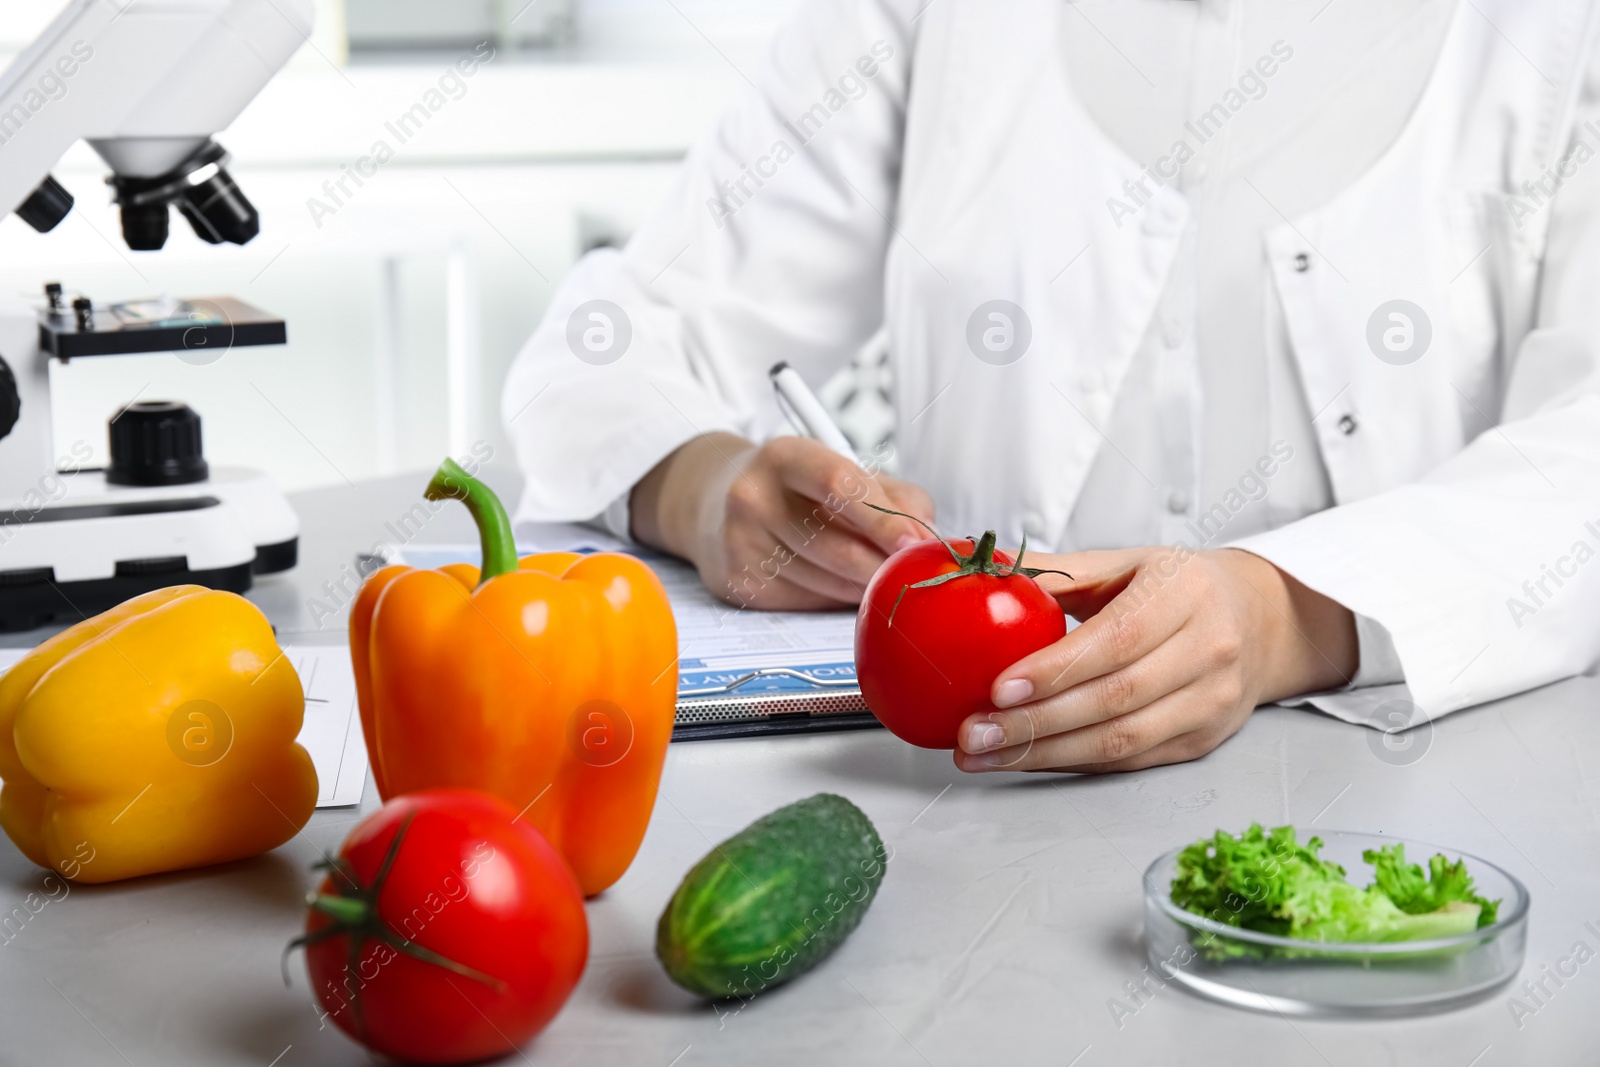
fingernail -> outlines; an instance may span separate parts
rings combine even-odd
[[[895,552],[901,551],[914,545],[919,543],[920,539],[914,535],[904,534],[895,542]]]
[[[1004,729],[999,724],[992,722],[979,722],[970,726],[967,732],[967,742],[964,747],[970,753],[976,754],[991,749],[1003,747],[1005,743]]]
[[[1033,686],[1031,682],[1025,679],[1010,679],[999,684],[996,689],[993,701],[996,707],[1007,708],[1027,701],[1033,694]]]
[[[962,766],[964,770],[971,772],[981,772],[999,769],[1001,765],[1001,757],[999,753],[985,753],[977,755],[968,755],[963,761]]]

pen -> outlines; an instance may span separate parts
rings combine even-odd
[[[798,373],[784,361],[771,366],[769,373],[780,405],[791,422],[803,435],[819,441],[840,455],[859,463],[859,459],[849,441],[828,415],[820,402]]]

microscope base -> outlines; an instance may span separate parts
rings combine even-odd
[[[76,622],[142,593],[172,585],[193,584],[242,593],[251,588],[253,575],[280,572],[297,564],[299,524],[287,502],[266,477],[251,471],[221,468],[205,481],[181,486],[137,488],[107,485],[100,471],[61,475],[43,484],[62,487],[58,495],[0,503],[0,632],[29,629],[59,620]]]

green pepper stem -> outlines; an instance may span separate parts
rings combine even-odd
[[[482,560],[480,571],[479,587],[501,574],[518,570],[518,563],[514,538],[509,517],[499,498],[486,484],[469,474],[454,460],[446,458],[435,473],[423,495],[429,500],[456,499],[462,501],[471,513],[479,531]]]

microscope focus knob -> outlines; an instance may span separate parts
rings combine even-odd
[[[20,391],[12,370],[2,357],[0,357],[0,438],[6,437],[16,425],[20,415],[21,404]]]
[[[110,421],[110,464],[105,477],[108,483],[133,486],[159,486],[187,484],[206,480],[209,468],[203,457],[200,417],[184,403],[169,401],[139,401],[121,409]]]

